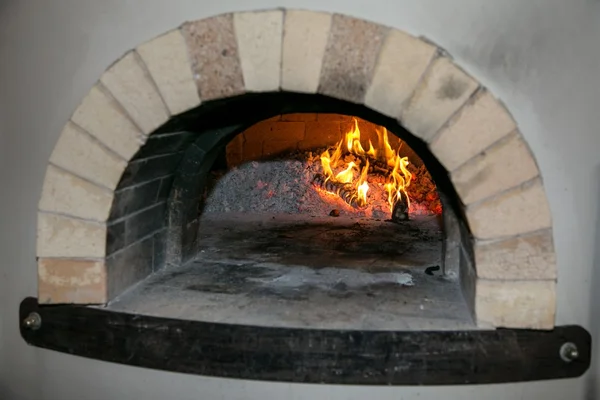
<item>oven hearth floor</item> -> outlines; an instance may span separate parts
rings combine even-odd
[[[222,214],[206,214],[201,224],[198,257],[184,266],[168,268],[158,272],[118,298],[108,306],[109,310],[174,318],[263,326],[323,329],[395,330],[445,330],[476,329],[462,296],[457,275],[451,271],[446,277],[438,270],[429,275],[425,273],[427,268],[441,265],[441,233],[434,217],[418,217],[399,225],[388,222],[350,217],[312,217],[304,215],[246,214]]]

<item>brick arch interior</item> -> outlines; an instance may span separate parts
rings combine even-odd
[[[210,140],[227,140],[242,128],[222,106],[234,98],[282,96],[287,92],[333,99],[348,109],[366,113],[383,124],[400,124],[414,135],[413,149],[430,153],[443,172],[471,230],[473,270],[463,277],[478,323],[486,326],[549,329],[554,325],[556,268],[549,209],[536,163],[510,114],[500,102],[431,42],[376,24],[340,15],[292,10],[277,10],[228,14],[189,23],[138,46],[109,67],[79,105],[64,128],[50,160],[39,205],[37,247],[40,303],[104,303],[178,254],[166,240],[174,219],[186,220],[180,210],[167,209],[183,198],[171,187],[184,187],[185,171],[185,152],[206,152],[200,133],[213,132]],[[210,119],[199,118],[198,111],[230,120],[230,130],[215,134]],[[240,117],[252,110],[257,121],[277,113],[301,111],[283,107],[264,116],[251,107],[242,107],[234,114]],[[169,215],[163,219],[148,216]]]

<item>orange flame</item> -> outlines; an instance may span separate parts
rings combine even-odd
[[[387,166],[391,170],[387,174],[384,187],[388,195],[388,201],[391,211],[404,192],[408,200],[406,189],[411,183],[412,175],[407,168],[409,163],[407,157],[400,157],[399,150],[394,151],[389,143],[387,129],[377,130],[378,140],[378,145],[376,149],[369,139],[369,150],[365,151],[361,143],[361,134],[357,119],[354,119],[354,125],[335,146],[331,155],[329,149],[321,154],[321,165],[326,179],[345,184],[350,184],[356,192],[358,204],[362,206],[367,205],[369,186],[367,179],[370,166],[369,159]],[[356,161],[345,162],[343,158],[344,154],[351,154],[357,157]],[[359,174],[355,178],[355,171]]]

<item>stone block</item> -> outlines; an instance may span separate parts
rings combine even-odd
[[[71,172],[78,176],[82,177],[110,189],[114,189],[117,185],[123,172],[126,168],[127,162],[120,157],[116,155],[73,123],[68,122],[65,126],[50,158],[51,163]]]
[[[156,86],[136,51],[131,51],[109,68],[101,77],[100,81],[125,110],[136,124],[145,134],[149,134],[169,119],[169,113],[160,95]]]
[[[112,192],[108,189],[102,188],[71,174],[52,165],[48,165],[42,191],[42,195],[39,204],[39,209],[43,211],[59,213],[90,220],[102,222],[107,220],[111,207],[113,196]]]
[[[126,160],[130,160],[137,151],[145,143],[146,138],[124,112],[121,107],[101,86],[97,84],[90,91],[72,115],[71,120]]]
[[[138,151],[134,157],[134,160],[183,151],[197,139],[198,135],[193,132],[178,132],[176,133],[156,134],[149,137],[144,146]]]
[[[179,29],[175,29],[151,40],[137,47],[136,51],[140,56],[157,86],[162,97],[172,116],[186,111],[199,105],[201,100],[194,80],[187,48],[184,37]]]
[[[401,122],[411,133],[427,142],[431,141],[440,128],[446,123],[455,112],[461,108],[478,87],[478,83],[459,68],[449,59],[445,57],[439,57],[433,61],[401,114]]]
[[[285,14],[282,56],[282,68],[281,85],[282,89],[295,92],[315,93],[318,87],[325,50],[331,25],[331,14],[310,11],[294,10],[287,10]]]
[[[463,203],[468,205],[492,196],[537,177],[539,173],[535,162],[526,144],[518,134],[513,134],[492,146],[451,173],[451,179]]]
[[[541,181],[536,179],[483,202],[467,207],[466,214],[472,232],[475,237],[482,240],[516,236],[544,229],[551,227],[551,214]]]
[[[440,132],[430,145],[432,152],[445,167],[448,171],[452,171],[516,129],[516,125],[513,119],[500,102],[495,99],[489,92],[484,91],[477,94],[474,99],[463,107]]]
[[[37,246],[36,253],[38,257],[63,257],[86,258],[97,258],[104,257],[106,253],[106,225],[101,223],[70,218],[60,215],[44,213],[38,213],[37,238]]]
[[[103,261],[39,258],[38,263],[38,300],[40,304],[103,304],[107,302],[106,278],[106,269]]]
[[[388,31],[386,27],[362,20],[335,14],[332,19],[331,27],[322,67],[318,92],[328,96],[356,103],[362,103],[373,74],[377,57],[384,39]]]
[[[225,14],[210,18],[187,23],[182,28],[182,32],[186,41],[192,65],[192,69],[200,97],[204,101],[238,95],[244,93],[244,81],[238,53],[238,47],[234,27],[232,14]]]
[[[404,104],[410,97],[437,51],[436,47],[424,41],[397,30],[391,30],[384,41],[375,69],[374,75],[365,97],[365,105],[388,116],[396,118],[401,115]]]
[[[475,300],[477,324],[481,327],[493,326],[499,328],[544,329],[554,329],[556,302],[555,281],[551,280],[521,281],[500,281],[479,279],[477,283]]]
[[[476,241],[474,247],[477,275],[482,278],[493,280],[551,280],[556,279],[556,259],[551,230],[545,230],[527,235],[509,238],[504,240],[492,241]]]
[[[283,11],[278,10],[234,13],[234,25],[237,41],[240,60],[246,91],[258,92],[279,90],[280,85],[282,46]]]

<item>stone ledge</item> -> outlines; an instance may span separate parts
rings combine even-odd
[[[201,101],[194,80],[185,40],[180,30],[175,29],[138,46],[136,50],[145,64],[169,110],[172,115],[179,114],[199,105]]]

